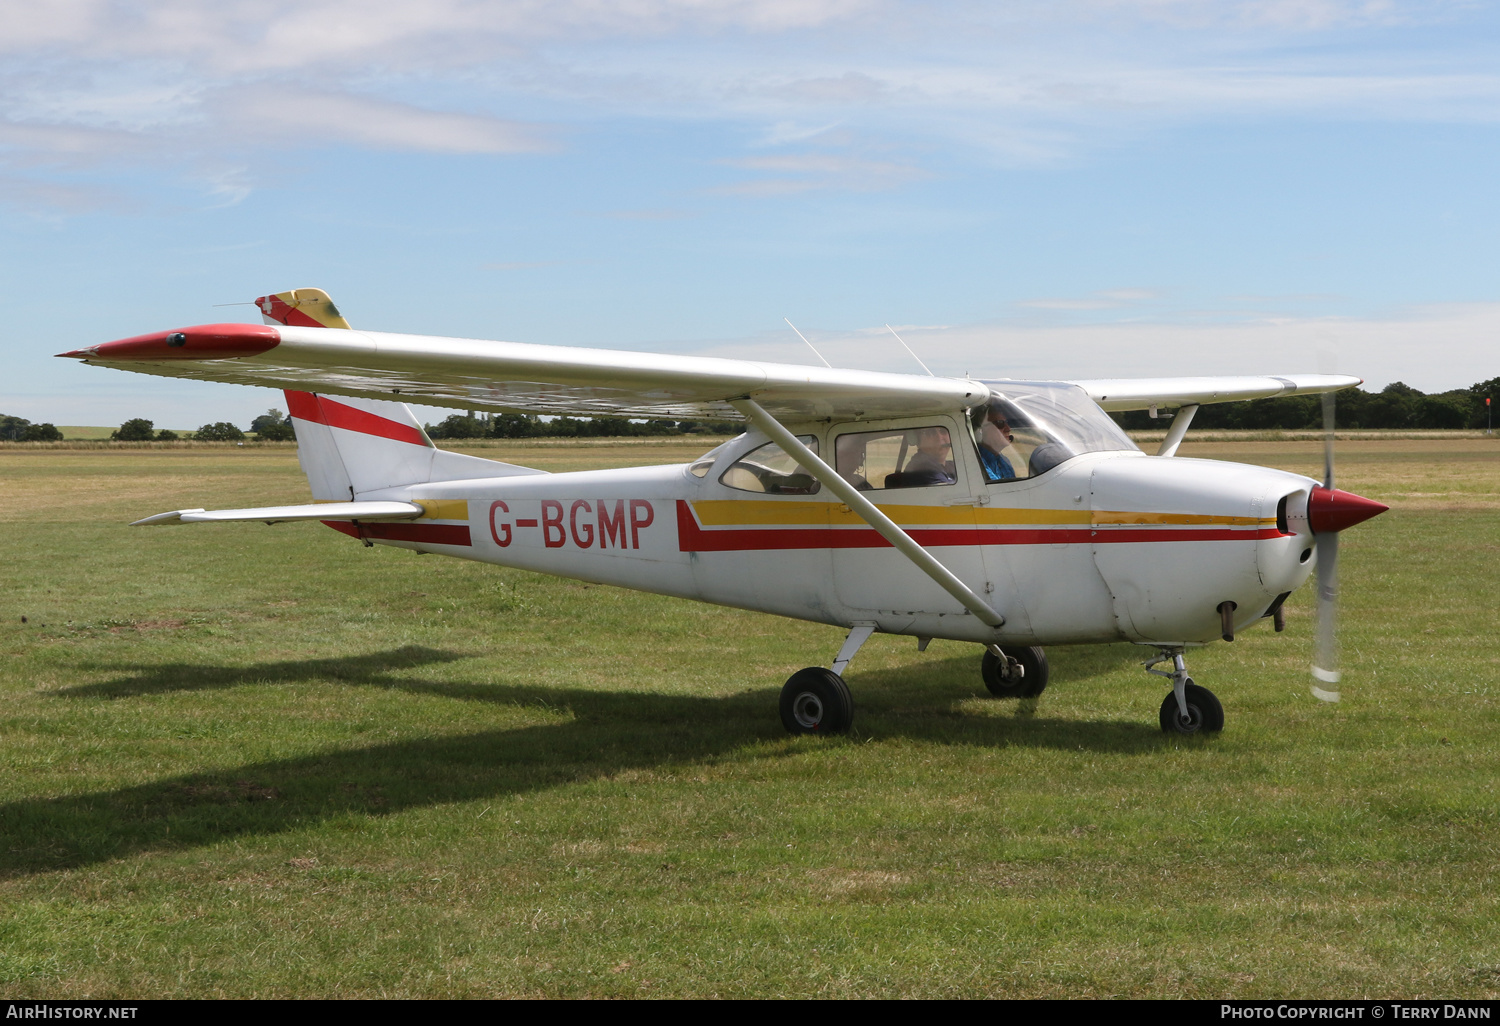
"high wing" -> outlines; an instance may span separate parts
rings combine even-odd
[[[151,374],[487,411],[603,416],[741,419],[732,403],[749,397],[776,418],[790,422],[829,418],[879,418],[943,412],[980,405],[991,395],[987,384],[964,378],[900,374],[761,362],[390,333],[292,324],[235,324],[204,325],[143,335],[60,354],[88,363]],[[1357,377],[1303,374],[1295,377],[1235,377],[1076,381],[1105,409],[1113,411],[1230,401],[1335,390],[1360,383]]]
[[[554,414],[741,419],[729,401],[751,396],[776,417],[791,421],[856,417],[871,418],[951,411],[983,403],[990,394],[985,384],[960,378],[920,376],[771,363],[289,325],[214,324],[137,336],[59,355],[98,365],[152,374],[469,409]]]
[[[1116,412],[1147,409],[1152,406],[1173,407],[1239,401],[1333,391],[1361,384],[1363,379],[1345,375],[1305,374],[1282,376],[1229,376],[1077,380],[1070,383],[1080,385],[1105,411]]]

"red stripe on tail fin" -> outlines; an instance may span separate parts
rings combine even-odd
[[[326,423],[319,408],[317,396],[308,392],[285,390],[284,395],[288,404],[289,412],[292,417],[316,423]]]
[[[420,430],[312,393],[285,391],[292,417],[337,428],[427,447],[432,444]]]

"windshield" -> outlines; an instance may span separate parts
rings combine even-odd
[[[988,482],[1036,477],[1078,454],[1102,451],[1140,451],[1130,439],[1080,386],[1057,382],[986,381],[993,395],[987,404],[972,409],[970,422]]]
[[[719,444],[689,465],[689,473],[696,477],[701,478],[705,477],[722,451],[740,438],[744,437],[743,433],[734,438]]]

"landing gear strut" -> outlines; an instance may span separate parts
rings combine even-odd
[[[1224,715],[1222,706],[1212,692],[1195,684],[1187,672],[1182,648],[1161,648],[1157,655],[1143,664],[1148,673],[1172,679],[1173,690],[1163,701],[1159,713],[1161,729],[1166,733],[1193,734],[1203,732],[1218,732],[1223,729]],[[1170,660],[1175,668],[1171,672],[1155,669],[1155,665]]]

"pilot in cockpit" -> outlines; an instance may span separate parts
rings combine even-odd
[[[1003,453],[1004,449],[1012,445],[1012,439],[1010,404],[995,399],[984,408],[984,419],[978,429],[978,452],[987,482],[1015,479],[1016,475],[1013,465]]]
[[[841,476],[860,491],[868,491],[873,487],[865,477],[857,472],[857,468],[864,465],[866,458],[866,440],[868,436],[857,434],[845,434],[838,437],[836,444],[836,465]]]
[[[905,487],[953,484],[956,480],[956,471],[951,458],[951,446],[948,429],[940,427],[924,427],[917,432],[917,450],[908,461],[900,477],[900,483],[895,487]]]

